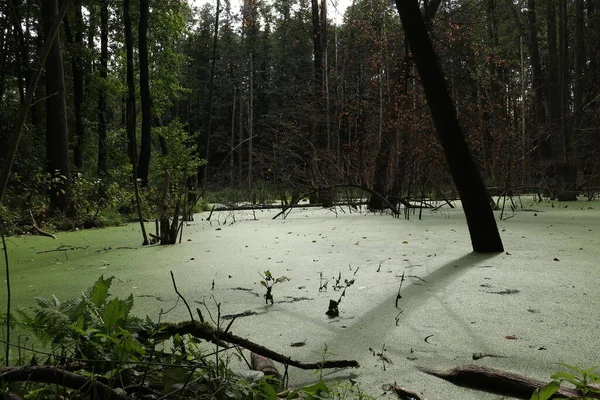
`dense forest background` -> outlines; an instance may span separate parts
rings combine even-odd
[[[169,220],[188,214],[218,191],[220,201],[263,203],[273,199],[293,200],[303,193],[344,184],[367,188],[383,196],[371,196],[370,208],[385,208],[384,199],[455,197],[454,189],[394,3],[387,0],[355,0],[339,24],[328,18],[328,1],[309,0],[244,1],[238,11],[226,0],[193,9],[183,0],[47,0],[10,0],[0,3],[0,158],[5,161],[21,107],[27,96],[28,82],[38,66],[38,55],[56,18],[63,20],[36,88],[0,212],[12,231],[38,220],[64,229],[110,224],[135,211],[137,198],[143,218],[161,217],[161,238],[170,230]],[[533,192],[560,200],[574,200],[579,193],[592,199],[600,187],[600,8],[595,0],[427,0],[421,6],[467,140],[491,194]],[[326,204],[332,201],[332,190],[310,200]]]

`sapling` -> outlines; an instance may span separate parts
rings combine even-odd
[[[290,280],[287,276],[283,276],[276,278],[274,278],[269,270],[264,271],[264,275],[259,273],[259,274],[263,279],[260,283],[266,288],[266,292],[263,296],[267,305],[269,302],[273,305],[274,301],[272,293],[272,289],[273,285]]]

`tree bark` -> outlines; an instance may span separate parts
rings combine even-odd
[[[544,92],[545,82],[541,66],[539,46],[538,35],[537,18],[535,0],[528,0],[527,10],[528,28],[528,45],[530,53],[530,62],[533,76],[534,98],[534,129],[537,131],[543,128],[546,120],[545,103],[545,96]],[[542,162],[546,162],[551,159],[551,146],[549,140],[536,132],[535,136],[537,140],[539,148],[539,155]],[[514,5],[510,3],[514,14]],[[518,19],[518,15],[515,14],[515,19]]]
[[[85,130],[83,122],[84,86],[83,49],[83,28],[82,5],[81,0],[76,0],[74,4],[74,22],[72,30],[67,17],[64,18],[64,25],[67,41],[73,49],[73,54],[71,57],[71,65],[73,77],[73,106],[75,117],[75,145],[73,151],[74,167],[79,170],[83,170],[83,157],[85,141]]]
[[[464,209],[470,233],[473,250],[477,252],[503,252],[503,246],[489,201],[489,197],[482,179],[473,160],[463,134],[438,61],[428,34],[426,26],[419,9],[418,0],[396,0],[396,4],[399,11],[403,27],[418,69],[435,126],[456,186],[460,196]]]
[[[130,161],[132,168],[132,178],[137,207],[138,217],[141,228],[143,239],[143,246],[149,243],[144,224],[143,216],[141,212],[140,199],[138,187],[136,166],[137,162],[136,129],[135,94],[134,72],[133,51],[133,45],[131,21],[130,8],[130,0],[124,0],[124,15],[125,37],[127,68],[127,81],[128,93],[126,107],[126,122],[128,141],[128,150]]]
[[[546,7],[548,46],[548,108],[549,112],[548,119],[548,129],[549,133],[542,139],[546,142],[544,146],[547,150],[543,157],[542,162],[547,165],[544,173],[550,192],[549,194],[551,198],[555,198],[557,189],[561,186],[558,182],[562,175],[562,164],[560,162],[562,131],[560,127],[561,123],[561,95],[559,61],[559,51],[557,39],[556,13],[555,0],[547,0]]]
[[[100,21],[100,45],[101,49],[99,75],[101,82],[99,90],[97,109],[98,115],[98,149],[97,170],[98,176],[106,176],[107,172],[107,132],[106,111],[107,107],[106,96],[106,83],[108,68],[108,0],[101,0]]]
[[[69,165],[68,132],[64,76],[62,51],[58,34],[49,52],[46,68],[46,149],[47,171],[52,178],[52,184],[50,190],[50,208],[54,211],[59,211],[67,215],[71,214],[72,209],[71,198],[71,178]],[[48,41],[53,22],[58,16],[58,0],[41,0],[41,8],[44,33]]]
[[[249,92],[248,120],[248,165],[247,186],[249,195],[251,195],[253,186],[253,147],[254,125],[254,75],[253,54],[251,51],[249,61],[250,59],[250,69]]]
[[[142,118],[140,155],[137,166],[137,173],[141,186],[145,187],[148,183],[149,167],[151,155],[152,133],[152,112],[150,90],[149,80],[148,49],[147,41],[148,31],[149,7],[149,0],[140,0],[140,14],[138,34],[139,34],[139,67],[141,110]]]
[[[562,140],[559,142],[560,154],[559,166],[560,184],[558,196],[558,200],[565,201],[570,201],[577,200],[576,191],[577,165],[572,161],[574,156],[572,135],[573,131],[573,127],[571,123],[567,123],[567,119],[570,114],[570,104],[571,96],[570,73],[569,40],[567,3],[566,0],[559,0],[559,57],[560,79],[560,116],[561,136]]]
[[[3,23],[0,27],[0,104],[4,96],[5,88],[5,66],[6,60],[8,53],[8,44],[6,38],[5,32],[7,31]],[[0,157],[4,155],[0,152]],[[5,25],[9,25],[8,23]]]
[[[124,0],[124,20],[125,34],[126,58],[126,72],[127,94],[125,107],[126,109],[126,124],[128,140],[128,154],[130,162],[134,167],[137,165],[136,132],[136,100],[134,76],[133,43],[130,9],[130,0]]]
[[[585,50],[585,31],[584,4],[584,0],[575,0],[575,59],[574,92],[573,108],[575,113],[573,127],[573,143],[578,143],[579,133],[582,127],[583,99],[583,95],[586,83],[586,79],[584,73],[586,61]],[[578,149],[573,149],[574,156],[573,158],[577,157]],[[577,164],[575,161],[574,166],[576,172]]]
[[[206,160],[206,164],[202,168],[202,183],[205,187],[208,183],[208,174],[210,153],[212,122],[212,115],[214,91],[214,81],[217,53],[219,24],[220,6],[220,0],[217,0],[216,4],[215,17],[213,36],[213,44],[211,60],[211,69],[209,79],[209,93],[207,101],[207,114],[205,131],[206,133],[204,159]]]

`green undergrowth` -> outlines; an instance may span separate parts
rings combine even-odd
[[[26,311],[20,310],[11,316],[11,332],[17,330],[32,334],[44,350],[34,349],[26,345],[27,341],[19,340],[20,347],[12,345],[8,363],[3,351],[0,357],[2,364],[10,365],[13,371],[26,370],[27,374],[18,379],[12,379],[9,374],[0,374],[0,390],[4,393],[11,393],[19,398],[32,400],[69,399],[102,399],[117,395],[122,395],[140,398],[143,393],[147,398],[178,399],[276,399],[283,383],[250,370],[233,373],[231,366],[233,362],[240,364],[246,359],[241,351],[224,351],[189,334],[168,332],[165,324],[132,315],[133,295],[120,299],[109,294],[114,278],[101,277],[78,297],[63,301],[55,296],[48,298],[37,297],[35,306]],[[306,387],[287,391],[285,398],[324,399],[369,398],[354,384],[326,384],[321,374],[317,383]],[[86,383],[72,384],[63,376],[61,371],[66,371]],[[41,379],[33,372],[51,368],[51,379]],[[0,314],[1,330],[5,337],[6,314]],[[166,314],[162,309],[159,318]]]
[[[587,369],[583,369],[579,367],[561,363],[557,364],[564,367],[567,371],[554,373],[551,377],[552,381],[547,384],[543,387],[535,391],[530,400],[547,400],[553,398],[555,395],[565,383],[575,389],[582,395],[578,397],[569,397],[566,399],[581,400],[586,400],[600,397],[600,380],[599,367],[594,367]]]

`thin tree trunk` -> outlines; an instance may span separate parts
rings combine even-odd
[[[5,69],[6,61],[8,53],[8,42],[6,38],[11,25],[6,15],[3,15],[2,22],[0,26],[0,105],[4,96],[5,86]],[[2,156],[1,152],[0,156]]]
[[[213,94],[214,90],[214,81],[217,53],[219,21],[220,7],[220,0],[216,0],[215,22],[213,36],[213,44],[211,60],[211,70],[209,80],[209,92],[207,104],[206,133],[205,148],[205,152],[204,156],[206,163],[203,167],[202,179],[205,186],[208,182],[208,175],[210,152],[210,142],[212,123]]]
[[[84,72],[82,55],[83,45],[83,26],[82,7],[81,0],[76,0],[74,5],[75,15],[73,30],[72,30],[67,17],[64,18],[64,25],[67,41],[74,50],[71,59],[71,64],[73,79],[73,106],[75,117],[75,144],[73,153],[74,165],[76,169],[83,170],[83,157],[85,141],[85,129],[83,123],[84,85]]]
[[[585,31],[584,4],[584,0],[575,0],[575,60],[574,93],[574,101],[573,105],[574,110],[573,143],[578,143],[579,132],[582,127],[582,119],[583,95],[586,84],[584,72],[586,62],[585,49]],[[573,150],[573,157],[576,161],[577,151],[576,146]],[[573,162],[574,165],[577,169],[577,162]]]
[[[502,252],[503,248],[485,186],[478,172],[469,150],[457,118],[456,111],[448,92],[447,86],[421,14],[417,0],[396,0],[396,4],[399,11],[403,27],[418,69],[435,126],[449,166],[463,205],[470,233],[473,250],[477,252]]]
[[[149,0],[140,0],[140,13],[138,34],[139,36],[139,69],[141,109],[142,118],[140,155],[137,166],[137,174],[142,187],[147,186],[148,182],[149,168],[151,155],[152,135],[152,111],[150,89],[149,79],[148,50],[147,38],[148,34],[149,4]]]
[[[6,35],[7,31],[3,23],[0,27],[0,104],[2,104],[2,100],[4,96],[5,86],[5,68],[6,60],[8,52],[7,47],[8,49],[8,44],[6,40]],[[0,156],[2,156],[1,152]]]
[[[101,49],[99,75],[101,82],[99,89],[97,108],[98,116],[98,148],[97,171],[99,176],[105,177],[107,173],[107,132],[106,111],[107,107],[106,96],[106,83],[108,68],[108,0],[101,0],[100,21],[100,45]]]
[[[126,108],[126,112],[128,143],[128,151],[132,168],[132,178],[137,207],[138,217],[140,223],[143,239],[143,245],[147,245],[148,241],[141,209],[136,167],[137,161],[136,128],[135,91],[133,51],[133,45],[131,21],[130,10],[130,0],[124,0],[124,14],[125,36],[127,67],[127,82],[128,92]]]
[[[241,86],[240,84],[239,103],[239,116],[238,121],[239,125],[238,138],[238,168],[237,181],[240,188],[242,187],[243,177],[243,153],[244,131],[243,129],[244,125],[243,113],[244,105]]]
[[[253,54],[251,51],[250,56],[250,73],[249,92],[248,127],[248,190],[249,196],[252,192],[253,184],[253,147],[254,125],[254,77],[253,58]]]
[[[234,184],[234,171],[235,167],[234,162],[235,135],[236,128],[235,124],[236,108],[236,103],[237,99],[236,96],[237,92],[234,87],[233,96],[232,106],[231,121],[231,127],[230,146],[229,165],[230,163],[229,174],[229,183],[233,188]]]
[[[567,118],[570,113],[570,101],[571,97],[570,78],[568,19],[567,6],[566,0],[559,0],[559,58],[560,80],[560,119],[562,138],[560,145],[560,153],[559,170],[561,186],[558,200],[569,201],[577,200],[575,188],[576,188],[577,167],[573,165],[572,132],[573,127],[571,123],[567,123]]]
[[[25,100],[25,86],[26,78],[29,73],[29,47],[22,29],[22,20],[18,12],[20,1],[14,0],[9,0],[9,11],[13,21],[13,32],[14,38],[20,49],[19,53],[20,59],[20,63],[17,63],[17,71],[18,77],[17,77],[20,99],[21,103]]]
[[[528,45],[530,52],[530,62],[533,75],[534,97],[534,113],[535,129],[539,130],[543,128],[546,118],[544,103],[545,98],[544,93],[544,79],[540,59],[536,8],[534,0],[528,0],[527,12],[528,22]],[[551,147],[549,141],[538,133],[535,136],[539,144],[539,153],[542,161],[546,161],[551,159]],[[518,16],[514,17],[518,20]]]
[[[321,47],[323,55],[322,64],[321,68],[323,77],[322,100],[325,106],[325,116],[326,124],[325,128],[326,140],[326,147],[327,151],[331,151],[330,122],[329,93],[328,64],[328,37],[327,32],[328,28],[327,19],[327,0],[322,0],[321,3],[320,28],[321,32]]]
[[[64,74],[62,52],[58,37],[54,41],[49,54],[46,67],[46,149],[47,171],[53,179],[50,191],[50,208],[68,215],[72,213],[71,194],[71,179],[69,163],[68,138],[68,131]],[[42,19],[45,36],[49,38],[53,22],[58,16],[58,0],[41,0]]]

